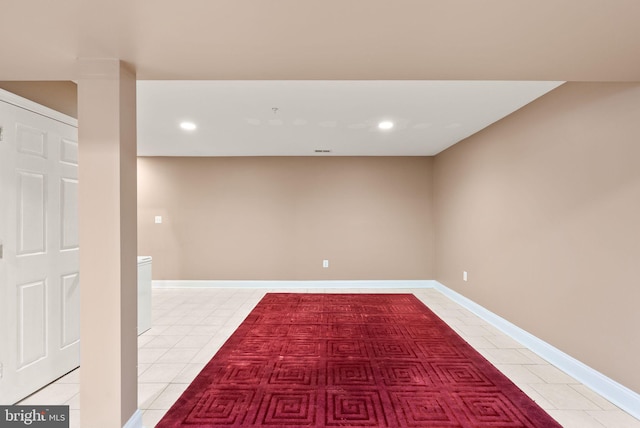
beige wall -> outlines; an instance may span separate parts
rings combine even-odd
[[[153,256],[153,279],[274,280],[368,279],[433,279],[433,244],[431,178],[432,158],[422,157],[404,158],[360,157],[167,158],[139,158],[139,254]],[[163,224],[154,224],[154,215],[163,215]],[[322,259],[330,259],[329,269],[322,269]]]
[[[80,346],[82,375],[80,381],[81,426],[86,427],[123,427],[137,409],[137,271],[136,254],[137,244],[136,221],[137,216],[136,155],[136,75],[121,61],[109,59],[96,59],[85,62],[90,73],[83,74],[79,81],[80,125],[79,130],[79,204],[81,295],[81,341]]]
[[[68,81],[0,81],[0,88],[65,114],[77,119],[77,86],[74,82]]]
[[[640,257],[640,84],[568,83],[480,133],[438,155],[434,162],[434,192],[437,280],[635,391],[640,391],[638,360],[640,353],[640,282],[638,275]],[[463,269],[469,272],[469,282],[462,282]]]

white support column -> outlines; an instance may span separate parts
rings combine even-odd
[[[137,408],[137,216],[136,125],[136,75],[117,59],[82,59],[80,63],[80,78],[78,86],[79,162],[80,266],[82,288],[81,295],[81,375],[80,382],[81,426],[105,428],[131,426],[131,420],[140,420]]]

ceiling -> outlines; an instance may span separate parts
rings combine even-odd
[[[634,0],[482,0],[265,0],[8,0],[2,2],[3,21],[0,27],[0,80],[74,80],[78,78],[77,58],[116,58],[127,62],[141,80],[168,80],[494,80],[609,81],[640,81],[640,1]]]
[[[0,30],[0,80],[81,80],[82,59],[118,58],[134,71],[139,80],[177,81],[160,91],[170,92],[194,79],[203,92],[189,98],[178,93],[141,110],[141,154],[182,153],[198,154],[265,153],[267,144],[275,153],[308,154],[311,149],[328,148],[336,154],[432,154],[509,113],[546,91],[517,81],[590,81],[640,81],[640,0],[548,0],[526,1],[502,0],[180,0],[26,0],[2,2],[3,21]],[[444,87],[430,88],[423,82],[419,93],[409,88],[416,82],[392,84],[388,81],[457,81],[460,86],[445,84],[452,93],[433,95],[428,91],[445,91]],[[175,129],[176,118],[188,115],[201,122],[198,130],[188,137]],[[370,130],[378,116],[397,117],[397,127],[386,135]],[[512,90],[497,82],[493,86],[482,81],[511,81],[515,86]],[[217,80],[230,81],[228,87],[205,82]],[[370,84],[363,81],[373,81],[365,96],[356,92]],[[278,120],[269,116],[272,107],[278,107]],[[141,106],[145,104],[145,84],[141,85]],[[200,117],[186,105],[202,107]],[[313,81],[318,84],[294,82],[286,85],[280,81]],[[273,81],[264,84],[236,81]],[[468,81],[480,81],[472,90]],[[471,92],[459,94],[462,86]],[[347,85],[343,81],[362,81]]]
[[[434,155],[502,118],[563,83],[561,82],[477,81],[138,81],[138,155],[145,156],[424,156]],[[395,127],[385,131],[378,129],[378,123],[383,120],[393,121]],[[179,125],[183,120],[197,124],[197,129],[185,132]]]

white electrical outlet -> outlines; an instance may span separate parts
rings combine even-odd
[[[468,280],[468,276],[467,271],[463,271],[463,281],[467,281]]]
[[[155,223],[157,224],[161,224],[162,222],[162,216],[155,216]]]
[[[325,260],[327,259],[323,260],[323,268],[328,268],[329,266],[329,260]]]

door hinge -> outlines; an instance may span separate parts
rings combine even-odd
[[[0,363],[0,379],[2,379],[3,375],[3,363]]]
[[[0,126],[0,142],[3,141],[3,128],[4,127]]]

